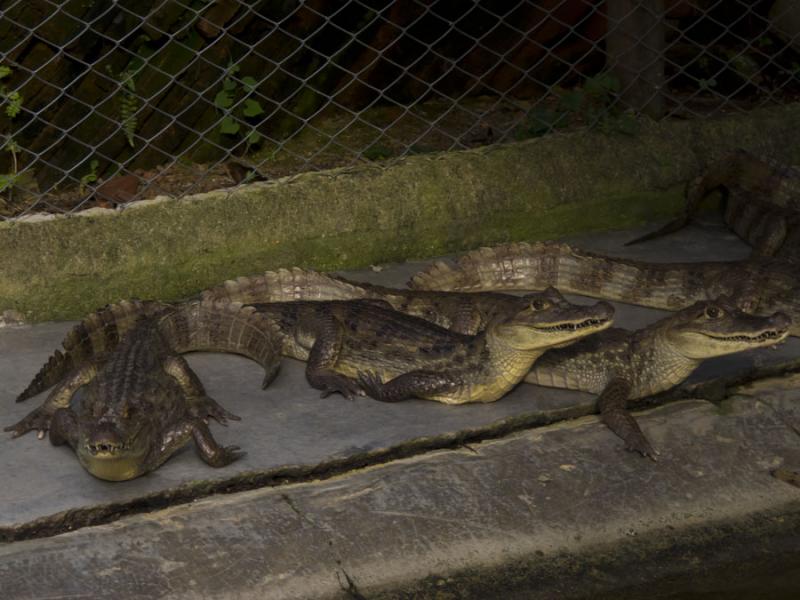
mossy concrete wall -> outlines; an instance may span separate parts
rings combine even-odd
[[[380,262],[426,257],[504,241],[542,239],[583,231],[626,227],[674,214],[681,208],[683,185],[707,163],[733,148],[744,147],[795,163],[800,155],[800,140],[791,133],[800,130],[800,103],[723,118],[643,124],[636,136],[575,132],[461,152],[410,157],[388,166],[369,166],[307,174],[184,198],[142,202],[122,212],[98,209],[81,214],[34,222],[22,220],[0,223],[0,311],[12,308],[31,320],[76,318],[100,305],[127,297],[177,299],[231,277],[292,265],[322,269],[354,268]]]

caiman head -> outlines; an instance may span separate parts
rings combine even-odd
[[[569,302],[554,288],[550,287],[542,292],[523,296],[524,307],[512,317],[490,324],[487,333],[499,339],[517,351],[545,349],[566,344],[609,327],[613,323],[614,308],[606,302],[598,302],[592,305],[576,305]]]
[[[135,478],[153,469],[150,457],[160,441],[156,425],[152,403],[139,397],[127,398],[111,405],[104,396],[104,390],[88,385],[77,421],[78,435],[75,450],[79,461],[86,470],[97,478],[110,481],[121,481]]]
[[[688,358],[698,360],[729,354],[749,349],[774,345],[785,340],[792,324],[790,317],[778,311],[770,316],[757,316],[743,312],[729,299],[724,296],[712,301],[701,301],[679,312],[664,322],[664,337],[679,353]]]

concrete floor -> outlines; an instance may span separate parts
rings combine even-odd
[[[452,440],[466,431],[479,432],[523,416],[549,418],[561,411],[591,412],[592,395],[521,385],[501,401],[488,405],[452,407],[424,401],[385,404],[366,399],[321,398],[305,383],[302,363],[285,359],[280,376],[267,390],[260,390],[260,367],[235,356],[198,354],[188,358],[212,396],[243,420],[212,430],[220,443],[240,445],[248,455],[223,469],[210,469],[188,447],[155,472],[130,482],[112,483],[96,480],[81,468],[68,448],[56,448],[30,434],[15,440],[0,436],[0,531],[4,538],[37,536],[37,528],[69,523],[75,514],[144,512],[76,532],[0,545],[0,598],[65,596],[90,597],[111,585],[122,598],[182,597],[293,598],[378,596],[406,591],[428,597],[423,583],[429,576],[462,586],[463,597],[486,592],[468,575],[486,571],[488,577],[522,561],[529,577],[557,554],[577,555],[597,546],[612,547],[638,535],[648,540],[659,531],[707,527],[774,510],[785,516],[800,499],[800,490],[770,476],[770,470],[785,465],[800,467],[800,392],[780,381],[733,398],[722,409],[703,401],[676,402],[649,412],[639,420],[663,456],[656,464],[624,451],[620,441],[591,417],[528,430],[459,448]],[[729,260],[747,255],[747,248],[714,221],[644,245],[624,249],[621,244],[639,231],[616,232],[571,239],[587,249],[647,260]],[[60,341],[70,322],[0,330],[0,425],[14,423],[42,400],[43,396],[15,405],[14,398]],[[271,474],[323,470],[329,464],[338,475],[328,480],[272,486],[158,510],[176,497],[249,481],[267,481]],[[707,361],[691,379],[696,382],[800,356],[800,340],[793,339],[776,350],[763,350]],[[402,285],[423,262],[346,275],[388,285]],[[662,312],[618,304],[617,325],[633,329],[658,319]],[[422,439],[435,449],[397,460],[373,460],[379,451],[402,448]],[[343,460],[384,463],[361,469],[341,466]]]

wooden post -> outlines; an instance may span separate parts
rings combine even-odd
[[[619,79],[621,86],[621,99],[626,108],[630,108],[654,118],[662,117],[665,109],[664,92],[664,57],[665,45],[663,20],[664,16],[664,0],[607,0],[608,31],[606,40],[607,64],[609,70]]]

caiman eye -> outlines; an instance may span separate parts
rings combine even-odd
[[[721,317],[722,311],[718,307],[714,306],[710,306],[705,309],[705,314],[707,318],[714,319]]]
[[[531,302],[531,308],[536,311],[540,311],[549,308],[550,304],[548,301],[541,299],[533,299]]]

